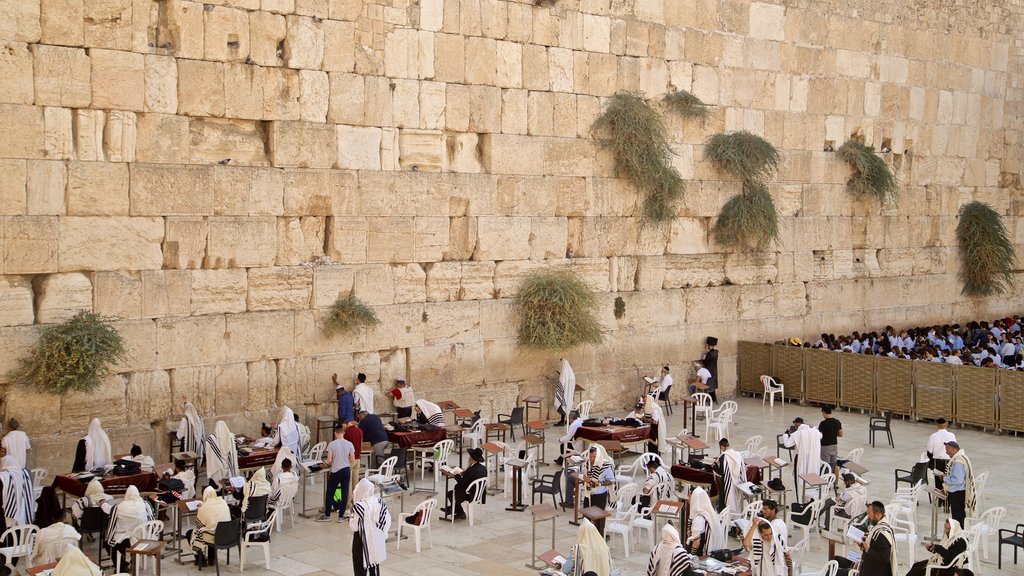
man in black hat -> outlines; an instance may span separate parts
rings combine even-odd
[[[718,351],[716,348],[718,341],[717,337],[707,336],[705,343],[706,350],[701,360],[701,364],[710,372],[711,376],[707,383],[708,388],[707,393],[711,396],[713,401],[717,403],[717,397],[716,393],[718,382]]]
[[[484,464],[484,458],[483,451],[479,448],[471,448],[467,451],[469,457],[470,465],[462,472],[453,476],[457,480],[454,489],[448,492],[446,498],[446,505],[441,511],[446,515],[451,514],[453,510],[452,503],[454,499],[454,519],[466,519],[465,511],[462,506],[463,502],[471,501],[474,496],[469,490],[469,486],[476,480],[487,477],[487,470]]]

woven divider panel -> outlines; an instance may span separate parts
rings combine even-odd
[[[1024,431],[1024,372],[999,370],[999,416],[998,421],[1000,430]]]
[[[956,416],[954,409],[953,398],[954,392],[952,366],[933,362],[915,362],[913,370],[914,392],[915,404],[914,417],[925,419],[935,419],[942,417],[955,420]]]
[[[763,392],[763,387],[760,382],[760,376],[765,375],[771,375],[771,345],[763,343],[740,341],[738,348],[738,392],[745,393],[759,394]]]
[[[912,404],[913,362],[906,360],[878,357],[876,358],[877,374],[875,385],[875,408],[879,411],[889,411],[899,414],[907,415],[911,414],[913,408]]]
[[[810,349],[805,351],[805,397],[806,401],[834,405],[838,402],[838,367],[840,354],[832,351]]]
[[[956,384],[955,393],[956,397],[955,408],[956,422],[970,424],[996,429],[996,370],[991,368],[983,368],[971,366],[954,366],[954,373]]]
[[[773,345],[771,360],[772,375],[782,382],[784,389],[784,398],[803,400],[801,380],[802,361],[804,349],[796,347]]]
[[[847,408],[856,408],[874,410],[875,369],[876,365],[874,356],[868,355],[842,353],[840,357],[840,405]]]

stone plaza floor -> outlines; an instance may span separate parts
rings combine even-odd
[[[432,526],[433,548],[428,545],[425,532],[422,553],[416,553],[413,539],[403,540],[400,551],[389,542],[387,559],[380,573],[425,576],[474,575],[500,576],[536,573],[524,565],[531,560],[530,513],[505,511],[508,501],[499,494],[489,499],[473,528],[465,520],[453,524],[435,519]],[[351,555],[351,532],[346,524],[316,522],[299,516],[294,529],[286,522],[284,531],[272,536],[270,569],[263,568],[261,550],[251,548],[245,574],[283,576],[352,574]],[[894,419],[892,426],[896,449],[890,448],[884,436],[876,437],[875,449],[868,444],[867,415],[855,412],[836,411],[835,416],[843,422],[845,434],[839,445],[840,456],[857,447],[865,447],[862,464],[871,470],[867,474],[869,499],[888,501],[893,492],[893,468],[909,469],[918,459],[934,425]],[[977,475],[986,470],[990,475],[978,512],[990,506],[1005,506],[1008,512],[1001,527],[1011,527],[1024,520],[1024,498],[1020,493],[1024,439],[975,430],[952,429],[973,463]],[[820,419],[819,409],[777,402],[773,408],[757,399],[739,398],[740,408],[730,434],[734,445],[742,444],[748,437],[759,433],[770,447],[796,415],[815,425]],[[630,557],[624,559],[621,540],[614,536],[611,545],[613,560],[623,576],[645,574],[649,548],[645,537],[639,538]],[[996,569],[997,539],[990,537],[989,562],[982,561],[978,573],[987,575],[1004,574],[1024,574],[1024,558],[1014,567],[1012,549],[1005,547],[1002,572]],[[556,548],[564,554],[575,541],[576,527],[569,524],[571,509],[556,520]],[[812,538],[812,545],[801,566],[803,572],[815,571],[824,565],[827,547],[825,540]],[[927,536],[930,524],[930,506],[924,497],[918,508],[917,524],[922,536]],[[180,566],[168,557],[163,564],[163,573],[170,575],[197,573],[194,565]],[[550,523],[538,525],[538,553],[546,551],[550,542]],[[682,411],[680,406],[669,419],[671,435],[682,427]],[[406,494],[404,509],[409,513],[426,494]],[[906,543],[899,544],[900,575],[907,573]],[[558,453],[554,434],[549,434],[546,448],[548,461]],[[233,551],[230,566],[221,566],[221,573],[238,573],[238,557]],[[784,477],[790,492],[788,501],[793,502],[791,471],[787,467]],[[307,489],[310,502],[322,493],[322,485]],[[920,542],[915,553],[918,560],[928,557]],[[556,468],[551,464],[541,467],[540,473],[552,473]],[[795,543],[798,532],[791,531],[790,544]],[[698,433],[703,434],[703,421],[698,421]],[[736,540],[730,538],[729,547],[738,547]],[[431,483],[429,476],[421,487]]]

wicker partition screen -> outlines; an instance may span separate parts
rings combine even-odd
[[[772,345],[771,364],[773,375],[782,381],[785,391],[784,398],[803,400],[804,396],[802,388],[802,362],[804,350],[802,348],[777,345]]]
[[[835,406],[838,400],[838,370],[840,353],[825,350],[807,349],[804,354],[804,362],[805,376],[804,393],[806,401]]]
[[[913,362],[914,395],[915,401],[914,416],[923,419],[936,419],[941,417],[956,420],[953,400],[954,392],[952,366],[933,362]]]
[[[998,425],[1000,430],[1024,431],[1024,372],[999,370],[999,396]]]
[[[738,378],[737,387],[738,393],[760,394],[764,389],[760,382],[760,375],[771,375],[771,345],[763,343],[740,341],[738,347],[738,360],[737,364]]]
[[[955,419],[958,423],[978,425],[988,428],[996,428],[996,383],[997,371],[992,368],[983,368],[971,366],[954,366],[954,374],[956,381],[955,394],[956,398],[955,407]]]
[[[875,372],[876,364],[874,356],[857,354],[850,354],[842,353],[840,357],[840,405],[846,408],[855,408],[873,410],[874,406]]]
[[[877,372],[875,397],[876,411],[888,411],[905,415],[911,414],[913,407],[912,403],[913,367],[914,363],[909,361],[884,357],[876,357]]]

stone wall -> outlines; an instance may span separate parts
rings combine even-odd
[[[417,390],[436,400],[450,398],[492,414],[511,409],[518,395],[550,393],[558,357],[518,351],[510,300],[525,272],[547,266],[574,267],[599,291],[607,343],[568,354],[587,393],[604,410],[626,406],[640,375],[672,363],[680,381],[709,333],[721,338],[723,385],[734,384],[735,341],[995,315],[1019,308],[1012,296],[973,301],[960,297],[954,231],[958,206],[977,198],[997,206],[1021,246],[1022,8],[1021,0],[931,1],[560,0],[543,8],[522,0],[0,0],[0,254],[0,381],[45,325],[87,308],[115,318],[133,353],[98,393],[58,398],[4,383],[4,415],[18,417],[33,438],[35,464],[63,471],[90,417],[101,416],[119,452],[135,441],[161,452],[187,398],[205,414],[250,435],[284,403],[306,418],[332,411],[330,373],[366,372],[381,391],[395,375],[408,375]],[[655,226],[640,219],[641,196],[623,179],[589,130],[605,99],[618,90],[636,91],[656,100],[670,88],[688,89],[715,107],[705,123],[668,118],[678,167],[689,185],[674,222]],[[782,151],[785,163],[771,191],[785,218],[777,251],[752,256],[717,247],[708,231],[723,203],[740,188],[703,160],[702,143],[709,134],[738,128],[762,134]],[[885,145],[903,186],[899,203],[880,207],[845,191],[848,169],[824,148],[856,134],[875,146]],[[317,325],[328,305],[350,292],[374,306],[383,324],[365,333],[326,340]],[[616,295],[627,303],[624,319],[611,313]]]

